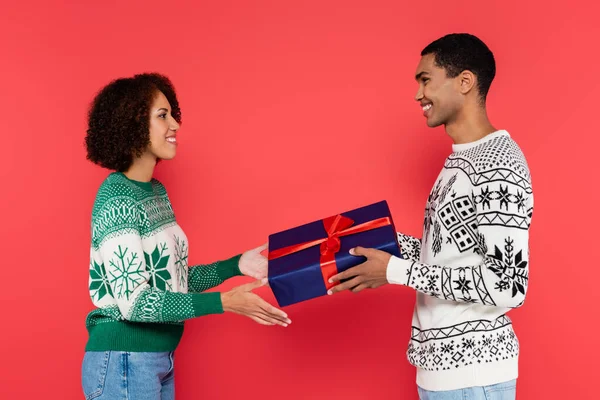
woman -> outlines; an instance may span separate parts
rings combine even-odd
[[[158,160],[168,160],[175,157],[181,113],[174,88],[168,78],[157,74],[141,74],[133,77],[115,80],[101,90],[93,101],[88,117],[89,124],[86,137],[87,159],[112,171],[100,186],[93,208],[92,217],[89,292],[96,308],[87,316],[86,325],[89,335],[82,367],[82,384],[86,399],[174,399],[173,354],[183,333],[184,320],[210,314],[231,312],[247,316],[260,324],[286,326],[291,322],[284,313],[250,291],[266,283],[267,259],[260,254],[265,245],[229,259],[208,265],[188,266],[188,241],[183,231],[177,223],[165,187],[152,176]],[[224,293],[201,293],[236,275],[248,275],[258,280]]]

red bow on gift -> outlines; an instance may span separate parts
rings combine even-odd
[[[338,283],[329,283],[329,279],[338,273],[335,257],[335,254],[340,251],[341,243],[340,237],[346,236],[391,225],[391,221],[389,217],[384,217],[354,226],[354,221],[347,217],[341,215],[337,215],[324,219],[322,222],[327,233],[327,237],[270,251],[267,259],[271,260],[295,253],[305,249],[320,245],[320,266],[325,286],[327,290],[336,285]]]

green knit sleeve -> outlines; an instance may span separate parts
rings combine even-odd
[[[147,286],[142,289],[137,297],[133,302],[126,319],[136,322],[177,322],[205,315],[223,313],[220,293],[183,293],[163,291]]]
[[[229,278],[242,275],[238,265],[242,254],[233,257],[227,260],[221,261],[206,265],[197,265],[189,268],[188,283],[188,291],[195,293],[199,293],[219,285]]]

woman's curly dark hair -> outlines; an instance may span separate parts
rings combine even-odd
[[[174,87],[168,78],[157,73],[136,74],[133,78],[122,78],[112,81],[97,94],[92,103],[88,113],[88,127],[85,142],[87,150],[87,159],[103,167],[121,172],[127,171],[135,158],[141,156],[147,148],[150,142],[149,135],[149,122],[150,108],[157,93],[162,92],[170,103],[172,117],[181,124],[181,112]]]

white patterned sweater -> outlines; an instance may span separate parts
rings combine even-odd
[[[529,273],[529,233],[534,203],[529,169],[522,151],[506,130],[493,133],[476,142],[454,145],[452,154],[446,159],[444,166],[427,200],[422,240],[400,233],[398,237],[402,252],[402,258],[392,256],[387,269],[387,278],[390,283],[410,286],[418,292],[412,323],[412,332],[407,353],[408,360],[417,368],[417,384],[427,390],[453,390],[466,387],[490,385],[518,378],[519,342],[506,312],[523,304],[527,289]]]

